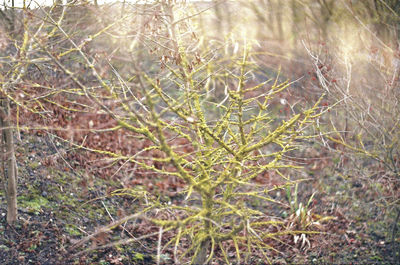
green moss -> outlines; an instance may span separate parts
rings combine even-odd
[[[377,189],[379,192],[383,192],[383,185],[382,184],[377,182],[373,182],[372,186],[371,184],[372,187]]]
[[[74,179],[70,176],[69,175],[62,172],[58,172],[57,177],[57,182],[64,185],[68,185],[72,183]]]
[[[63,206],[64,205],[76,206],[74,205],[78,202],[76,202],[76,198],[72,196],[70,196],[66,193],[63,193],[59,192],[61,193],[56,193],[55,195],[57,199],[57,201],[62,202]]]
[[[144,255],[140,253],[133,252],[134,254],[134,258],[133,259],[137,261],[143,261],[144,259]]]
[[[382,257],[376,255],[374,256],[373,256],[369,259],[376,261],[383,261]]]
[[[104,260],[100,260],[99,263],[101,265],[109,265],[110,263],[109,262]]]
[[[28,167],[29,167],[33,170],[38,169],[36,168],[40,167],[41,164],[40,163],[36,161],[33,161],[29,163]]]
[[[104,209],[103,208],[99,208],[97,209],[93,212],[97,213],[98,216],[105,216],[106,213]]]
[[[5,245],[0,245],[0,251],[7,251],[10,249]]]
[[[21,206],[28,209],[29,211],[33,211],[35,212],[40,211],[42,207],[48,207],[49,205],[49,201],[45,198],[39,195],[36,195],[34,194],[30,196],[26,196],[22,195],[18,197],[18,201]]]
[[[65,228],[67,233],[71,235],[72,236],[80,236],[82,234],[80,230],[75,225],[71,224],[67,224]]]
[[[15,153],[25,153],[25,149],[22,147],[17,147],[15,151],[17,152]]]
[[[36,250],[37,249],[37,245],[36,244],[32,244],[28,249],[29,252],[32,252]]]

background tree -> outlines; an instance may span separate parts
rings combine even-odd
[[[11,226],[17,219],[17,167],[15,157],[14,148],[13,125],[10,113],[10,99],[8,96],[8,92],[14,89],[20,80],[23,69],[23,65],[20,63],[16,63],[13,69],[8,68],[8,73],[1,76],[2,90],[0,101],[0,121],[1,133],[2,170],[5,192],[7,199],[7,221]],[[17,41],[16,38],[20,30],[17,24],[18,20],[13,2],[10,9],[0,10],[1,17],[3,22],[2,27],[4,31],[2,33],[11,39]],[[26,39],[21,46],[21,50],[19,54],[9,54],[9,57],[15,60],[23,59],[26,51]],[[11,50],[15,52],[17,46],[8,39],[2,39],[6,42],[2,47],[6,52]]]

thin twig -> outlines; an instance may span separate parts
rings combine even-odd
[[[397,216],[393,224],[392,235],[392,240],[391,238],[393,260],[397,259],[396,258],[396,245],[395,238],[397,230],[397,224],[400,218],[400,208],[397,208]]]
[[[158,243],[157,246],[157,265],[161,264],[160,263],[161,253],[161,246],[162,238],[163,230],[162,225],[159,229]]]

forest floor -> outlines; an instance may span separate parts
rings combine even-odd
[[[117,245],[101,249],[97,247],[122,239],[132,238],[144,232],[137,230],[143,228],[138,222],[121,225],[113,234],[101,235],[91,240],[88,247],[96,250],[78,253],[84,249],[73,248],[75,243],[124,215],[134,213],[138,206],[134,199],[128,197],[112,196],[111,191],[124,187],[118,179],[113,180],[90,176],[73,161],[69,161],[63,157],[70,147],[51,139],[48,135],[33,135],[22,133],[16,149],[19,172],[18,187],[19,219],[15,226],[11,227],[6,224],[6,205],[3,190],[0,194],[0,265],[20,264],[156,264],[157,236],[125,245]],[[384,212],[378,203],[376,196],[380,196],[376,182],[363,181],[353,177],[344,177],[334,173],[328,174],[322,170],[310,173],[314,180],[299,186],[298,200],[306,202],[313,192],[317,192],[310,210],[315,214],[333,217],[327,222],[323,223],[319,234],[307,235],[311,244],[302,247],[289,238],[272,257],[273,264],[399,264],[400,238],[397,232],[394,244],[391,243],[392,227],[395,213]],[[169,254],[161,255],[160,264],[173,264]],[[147,227],[145,233],[157,231],[157,227]],[[282,216],[288,215],[283,210],[272,209]],[[259,261],[253,264],[265,264]],[[53,163],[45,162],[52,159]]]

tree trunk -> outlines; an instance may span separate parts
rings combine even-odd
[[[214,193],[202,193],[202,199],[203,209],[207,209],[207,213],[205,214],[205,218],[202,230],[209,234],[212,228],[212,224],[210,220],[214,202],[213,201]],[[195,265],[202,264],[206,264],[206,262],[208,258],[208,252],[210,248],[211,242],[211,240],[209,236],[208,236],[201,241],[199,251],[196,255],[193,260],[193,264],[197,264]]]
[[[202,241],[200,245],[200,249],[196,256],[194,257],[193,264],[197,265],[202,264],[206,264],[206,260],[207,260],[208,256],[207,254],[210,247],[211,240],[208,238],[203,241]]]
[[[2,158],[3,171],[5,182],[5,188],[7,203],[7,220],[8,224],[12,225],[17,219],[17,172],[16,161],[14,151],[14,147],[13,134],[10,119],[9,110],[10,108],[8,99],[1,99],[0,117],[0,121],[2,141],[2,149],[3,153]]]

